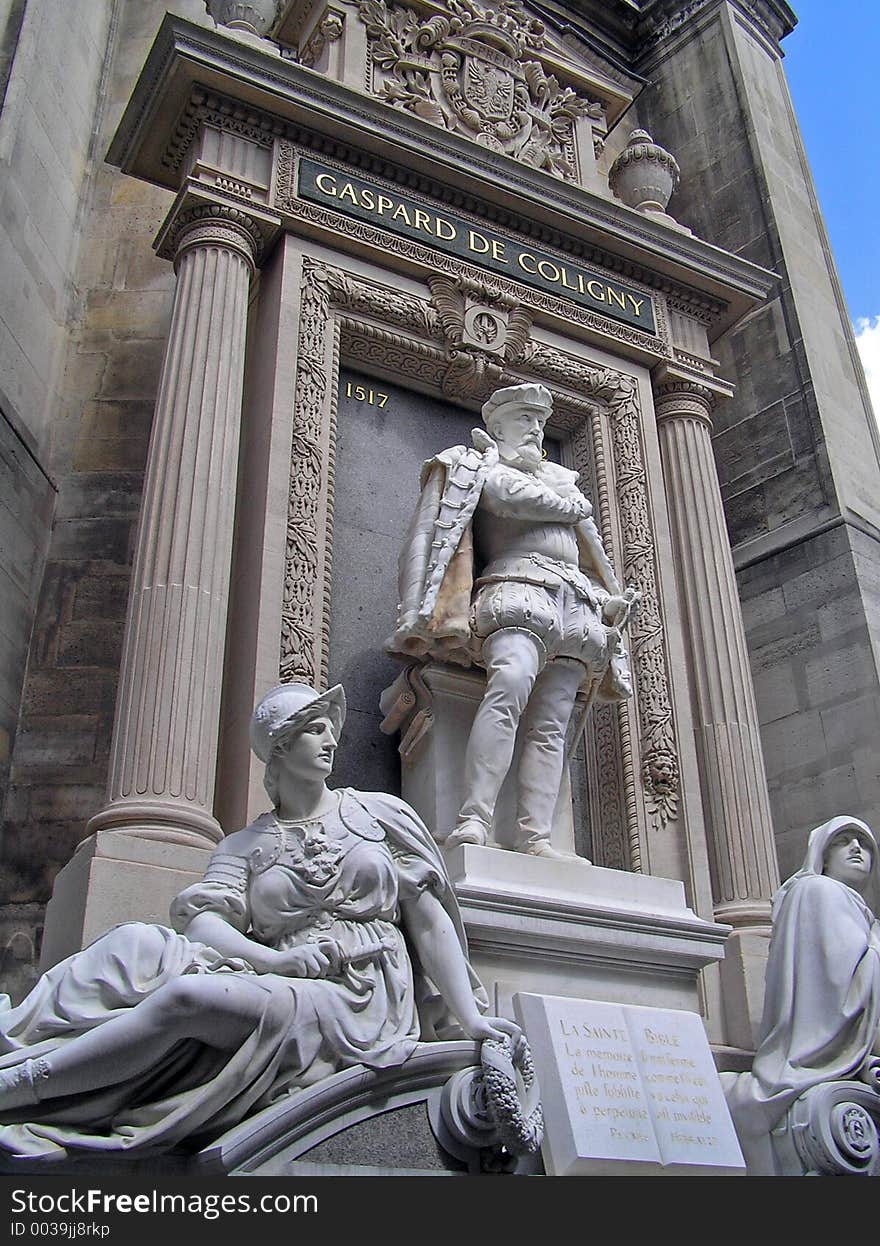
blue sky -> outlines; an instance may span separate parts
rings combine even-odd
[[[874,121],[876,114],[876,83],[880,58],[880,0],[791,0],[800,21],[795,31],[784,41],[785,67],[831,242],[873,394],[875,411],[880,417],[880,165]]]

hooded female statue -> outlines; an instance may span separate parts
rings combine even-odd
[[[520,1032],[512,1022],[484,1016],[486,997],[467,960],[460,914],[441,856],[427,830],[407,805],[393,796],[326,787],[345,713],[345,695],[339,685],[322,694],[301,683],[274,688],[258,705],[251,724],[251,746],[266,766],[265,784],[274,808],[217,846],[203,880],[179,894],[170,911],[174,929],[140,923],[122,924],[46,973],[16,1009],[0,996],[0,1149],[19,1156],[62,1158],[67,1154],[138,1152],[211,1138],[289,1092],[359,1063],[375,1069],[402,1064],[424,1037],[500,1038]]]
[[[751,1073],[739,1075],[728,1088],[727,1099],[749,1163],[766,1171],[768,1136],[799,1097],[819,1083],[858,1078],[875,1087],[875,1057],[880,1055],[880,925],[862,896],[877,867],[877,844],[871,829],[857,818],[837,817],[812,831],[803,865],[777,892],[772,905],[773,929],[768,962],[761,1034]]]

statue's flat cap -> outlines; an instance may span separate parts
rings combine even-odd
[[[552,410],[552,395],[546,387],[539,384],[526,383],[499,389],[492,394],[482,406],[482,415],[484,422],[503,412],[505,408],[525,408],[543,411],[546,420]]]

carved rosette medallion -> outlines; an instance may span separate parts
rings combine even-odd
[[[516,0],[502,0],[494,7],[487,7],[474,0],[447,0],[448,16],[421,17],[414,9],[382,0],[360,0],[359,14],[367,29],[373,73],[371,91],[397,108],[409,111],[434,124],[465,135],[482,146],[568,180],[578,180],[573,125],[578,116],[601,117],[603,106],[560,84],[555,75],[547,75],[538,60],[524,59],[544,46],[544,24],[529,16]]]

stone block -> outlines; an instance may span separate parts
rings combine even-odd
[[[731,546],[735,549],[738,545],[767,531],[766,509],[763,485],[759,485],[727,499],[725,503],[725,518]]]
[[[851,592],[855,587],[855,578],[852,560],[848,552],[829,559],[817,557],[803,574],[783,578],[783,591],[787,609],[794,612],[802,607],[815,608],[818,604]]]
[[[743,483],[749,488],[768,476],[775,475],[794,462],[787,423],[782,402],[777,402],[754,418],[744,420],[713,437],[713,446],[724,495],[741,492]]]
[[[166,261],[160,259],[138,239],[122,239],[112,258],[112,279],[99,284],[110,285],[116,290],[162,292],[173,297],[175,282],[173,271]],[[106,255],[106,246],[102,253]]]
[[[173,289],[142,291],[95,291],[90,298],[85,312],[90,331],[95,332],[108,331],[118,341],[159,338],[163,341],[167,336],[173,300]]]
[[[100,576],[88,575],[78,582],[75,589],[73,616],[76,620],[125,621],[129,591],[130,577],[126,574]]]
[[[827,751],[820,713],[815,709],[780,718],[762,727],[762,739],[766,753],[773,759],[772,766],[773,773],[780,773],[788,771],[801,772],[803,768],[813,766],[824,761]]]
[[[759,719],[762,725],[796,713],[803,706],[798,679],[789,665],[779,665],[763,669],[755,673],[754,686]]]
[[[66,715],[62,718],[48,715],[42,716],[33,715],[24,720],[18,734],[16,750],[16,769],[23,771],[34,767],[52,774],[52,767],[68,767],[90,763],[94,757],[95,747],[95,721],[90,715]]]
[[[96,667],[117,669],[121,658],[124,620],[100,621],[91,619],[83,622],[72,622],[65,625],[61,631],[56,659],[58,667]]]
[[[56,519],[61,520],[83,518],[105,518],[115,516],[138,517],[143,479],[141,473],[115,473],[101,472],[74,473],[66,477],[60,487],[56,509]]]
[[[865,695],[856,696],[819,712],[829,753],[851,754],[855,746],[861,741],[877,741],[880,737],[880,697],[875,689]]]
[[[805,668],[807,691],[812,704],[822,706],[851,697],[876,686],[877,674],[870,646],[866,636],[862,642],[837,647],[808,661]]]
[[[154,400],[157,392],[165,343],[157,338],[144,341],[132,341],[126,344],[125,350],[109,357],[99,397],[105,399],[127,399]]]
[[[56,523],[52,548],[52,555],[54,559],[75,561],[90,560],[105,560],[114,564],[128,565],[131,555],[130,545],[132,521],[126,518],[111,517],[105,518],[70,519]]]
[[[142,473],[145,466],[154,406],[153,401],[92,401],[85,404],[73,452],[73,467],[75,471],[86,472]]]
[[[83,824],[100,808],[104,797],[104,792],[102,788],[93,784],[67,784],[60,782],[56,785],[37,786],[33,790],[30,803],[30,815],[35,822],[63,822],[68,821]]]
[[[771,531],[812,511],[821,511],[827,505],[827,492],[816,461],[812,459],[800,459],[784,474],[769,478],[764,487],[768,526]]]
[[[787,620],[781,619],[753,630],[748,637],[750,650],[751,668],[756,680],[762,677],[764,672],[780,665],[802,665],[806,655],[813,654],[821,645],[819,626],[802,611]]]
[[[784,619],[787,611],[782,587],[776,587],[755,596],[748,596],[741,590],[740,599],[743,621],[747,634],[751,635],[752,630],[757,627]]]

